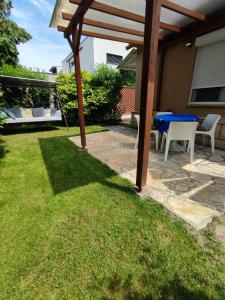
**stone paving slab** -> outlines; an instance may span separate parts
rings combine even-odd
[[[148,178],[147,185],[139,196],[146,197],[150,197],[156,201],[161,203],[174,214],[188,223],[198,230],[202,229],[210,223],[213,217],[225,212],[225,151],[217,150],[213,156],[210,152],[210,148],[200,146],[196,146],[195,151],[195,160],[193,164],[189,164],[189,153],[177,152],[169,153],[168,161],[164,163],[163,158],[163,154],[155,151],[154,143],[152,144],[149,159]],[[135,184],[137,156],[137,152],[134,148],[136,133],[135,129],[119,126],[109,126],[109,131],[87,135],[87,149],[89,153],[106,164],[120,175]],[[80,136],[70,138],[76,145],[80,147]]]

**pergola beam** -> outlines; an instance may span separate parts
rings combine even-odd
[[[208,33],[222,28],[225,27],[225,5],[224,8],[222,8],[206,16],[206,18],[204,22],[199,22],[197,21],[193,23],[189,24],[182,28],[182,33],[173,34],[173,33],[166,35],[160,45],[160,47],[167,47],[171,46],[175,44],[189,41],[193,41],[196,38],[200,36]]]
[[[82,31],[82,35],[92,37],[103,39],[105,39],[120,42],[127,43],[133,47],[134,46],[143,45],[143,41],[139,41],[126,38],[117,36],[111,35],[102,34],[94,32],[83,30]],[[57,28],[58,31],[61,32],[65,32],[66,28],[67,27],[58,25]],[[163,33],[159,33],[158,35],[158,39],[161,40],[163,40],[164,36]]]
[[[86,12],[90,7],[94,0],[81,0],[80,3],[80,4],[75,13],[70,21],[70,22],[64,33],[64,36],[67,37],[71,35],[73,30],[77,27],[78,23],[82,20],[84,15]]]
[[[121,37],[114,36],[110,35],[97,33],[83,30],[82,33],[82,35],[98,38],[103,39],[115,41],[136,45],[143,45],[143,42],[141,41],[134,40]]]
[[[132,13],[128,11],[116,8],[115,7],[104,4],[97,2],[93,2],[90,7],[90,9],[91,9],[102,12],[108,14],[118,17],[133,21],[140,23],[145,24],[145,17],[137,14]],[[160,22],[160,28],[166,30],[176,32],[180,32],[180,27],[175,25],[168,24],[163,22]],[[79,5],[81,4],[81,0],[69,0],[70,2],[74,4]]]
[[[205,15],[200,12],[191,10],[175,3],[167,0],[161,0],[161,6],[165,8],[173,11],[180,14],[184,15],[188,17],[195,18],[193,19],[204,21],[205,19]]]
[[[101,28],[115,31],[125,33],[143,37],[144,36],[144,32],[142,31],[132,29],[115,25],[99,21],[96,21],[88,18],[84,18],[83,23],[84,24]],[[73,15],[65,12],[62,12],[62,18],[66,20],[71,20]]]
[[[125,38],[112,35],[101,34],[99,33],[82,30],[82,35],[92,37],[103,39],[104,39],[121,42],[131,44],[134,46],[143,45],[143,42],[141,41],[134,40]],[[57,30],[60,32],[65,32],[66,28],[67,27],[61,26],[57,26]],[[162,39],[164,37],[160,35],[160,39]]]

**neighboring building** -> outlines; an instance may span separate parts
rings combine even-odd
[[[80,55],[81,69],[85,70],[91,73],[93,72],[94,68],[97,64],[104,63],[108,64],[113,67],[117,67],[121,62],[123,58],[128,54],[128,50],[125,49],[127,44],[108,40],[97,39],[99,38],[86,37],[80,44]],[[73,55],[71,52],[62,62],[62,68],[64,73],[70,73],[74,71],[74,66]]]
[[[47,80],[50,81],[55,81],[58,74],[62,71],[62,67],[60,66],[52,66],[49,70],[49,72],[43,72],[43,74],[47,76]]]
[[[157,70],[158,83],[155,89],[154,109],[158,111],[173,111],[177,113],[199,114],[202,118],[211,113],[220,114],[222,118],[217,128],[216,143],[217,147],[225,149],[225,28],[223,28],[201,36],[191,43],[179,43],[164,49],[164,54],[160,53],[158,56],[158,72]],[[142,46],[132,50],[119,66],[119,68],[136,68],[137,75],[136,80],[136,100],[135,111],[139,111],[140,100],[142,59],[143,51]]]

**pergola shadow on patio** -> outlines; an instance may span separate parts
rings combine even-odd
[[[75,73],[77,88],[79,114],[80,122],[81,144],[84,149],[86,147],[85,124],[80,66],[79,50],[81,35],[123,42],[130,44],[130,47],[137,46],[143,46],[143,54],[140,99],[140,127],[139,144],[137,158],[136,178],[135,183],[140,192],[146,184],[149,167],[149,154],[151,123],[156,82],[157,62],[157,58],[162,52],[167,47],[180,42],[192,42],[196,37],[225,26],[225,5],[223,1],[215,0],[178,1],[158,0],[114,0],[116,1],[102,0],[97,1],[91,0],[57,0],[50,26],[55,27],[60,31],[64,33],[64,36],[68,41],[74,54]],[[154,154],[150,154],[150,163],[154,157]],[[106,146],[101,143],[103,149]],[[154,182],[152,178],[152,186],[154,186]]]
[[[163,154],[154,150],[154,145],[151,145],[151,154],[148,165],[148,179],[145,187],[140,194],[142,197],[150,197],[164,205],[167,209],[193,226],[198,230],[203,228],[211,221],[213,217],[225,212],[225,199],[224,195],[225,175],[225,152],[217,149],[216,153],[212,155],[209,148],[196,145],[194,163],[190,165],[189,154],[181,152],[170,153],[168,161],[164,163],[163,158]],[[120,126],[111,126],[108,132],[92,134],[87,137],[89,153],[106,164],[122,176],[128,179],[135,184],[137,157],[137,152],[134,148],[136,134],[136,130]],[[71,139],[77,146],[81,146],[79,136]]]

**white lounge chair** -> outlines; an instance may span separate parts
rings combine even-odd
[[[167,161],[170,144],[171,141],[182,141],[189,142],[190,148],[190,162],[192,163],[194,158],[194,154],[195,134],[196,130],[198,123],[199,122],[170,122],[170,125],[167,133],[165,132],[163,133],[162,142],[162,149],[163,147],[166,139],[166,145],[164,159],[165,163]],[[183,144],[186,145],[186,143]]]
[[[216,152],[215,151],[215,134],[216,128],[218,123],[221,118],[221,116],[217,114],[208,114],[204,121],[203,120],[202,126],[201,126],[203,130],[198,130],[197,129],[196,134],[201,135],[203,135],[203,144],[205,144],[205,137],[206,135],[210,137],[211,141],[212,153]]]
[[[6,118],[4,121],[5,124],[19,124],[34,123],[55,122],[62,121],[62,115],[61,110],[51,109],[45,109],[42,107],[29,109],[25,109],[18,107],[15,107],[11,108],[3,109],[0,111],[1,115],[5,116]],[[26,115],[24,114],[24,110],[25,111],[30,114]]]
[[[139,132],[140,116],[138,115],[134,115],[135,121],[136,119],[137,125],[138,127],[136,140],[134,149],[137,149],[138,144],[139,140]],[[155,138],[156,150],[157,151],[158,151],[159,139],[159,131],[154,129],[152,129],[151,132],[151,134],[153,134]]]

